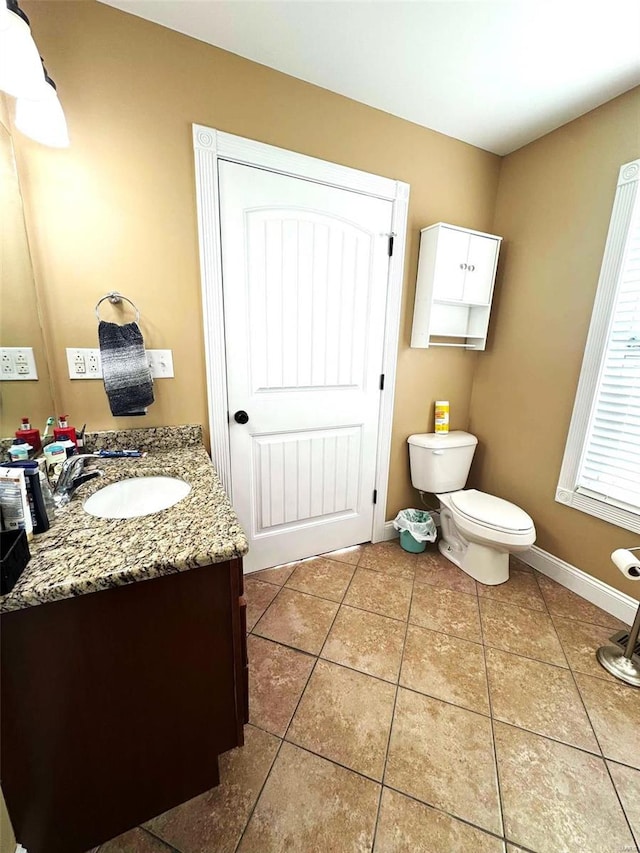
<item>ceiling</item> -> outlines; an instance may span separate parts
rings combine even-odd
[[[510,152],[639,84],[640,80],[640,2],[634,0],[396,0],[248,0],[100,0],[118,8],[376,108],[501,155]]]

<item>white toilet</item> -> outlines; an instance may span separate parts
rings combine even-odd
[[[536,536],[534,523],[527,513],[510,502],[473,489],[464,489],[477,443],[477,437],[463,431],[453,431],[442,436],[434,433],[412,435],[408,438],[412,484],[417,490],[436,494],[440,502],[441,536],[437,545],[443,555],[482,584],[495,585],[506,582],[509,577],[509,553],[523,552],[534,544]]]

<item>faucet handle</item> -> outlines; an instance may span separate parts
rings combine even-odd
[[[60,473],[57,482],[53,491],[54,500],[61,506],[68,501],[73,491],[77,472],[84,470],[85,462],[89,459],[95,458],[95,454],[79,454],[67,458],[62,465]]]
[[[100,469],[93,469],[85,473],[76,478],[72,482],[72,487],[74,491],[80,486],[84,483],[88,481],[104,475],[104,472]]]

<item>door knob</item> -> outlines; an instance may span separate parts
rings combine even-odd
[[[249,417],[247,412],[243,410],[238,410],[234,415],[235,421],[240,424],[245,424],[249,421]]]

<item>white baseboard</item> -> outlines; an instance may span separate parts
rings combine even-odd
[[[636,599],[622,592],[553,555],[534,545],[529,551],[517,555],[518,559],[537,570],[629,625],[633,622],[639,603]],[[387,521],[384,528],[384,540],[391,540],[398,537],[398,533],[393,526],[393,522]]]
[[[391,540],[399,537],[399,533],[394,527],[392,521],[387,521],[384,526],[383,541]]]
[[[639,605],[639,601],[553,555],[534,545],[529,551],[517,555],[517,558],[576,593],[585,599],[629,625],[632,623]]]

